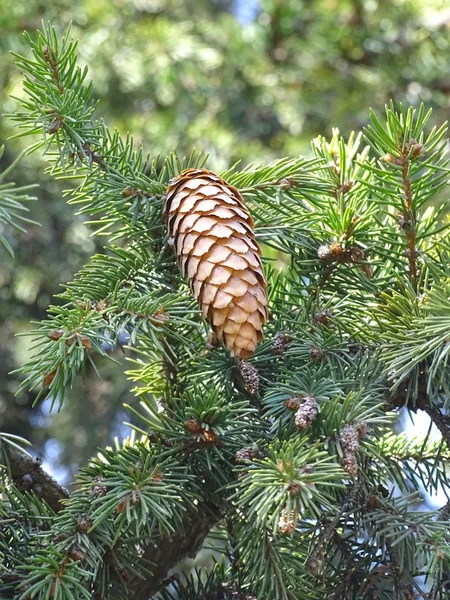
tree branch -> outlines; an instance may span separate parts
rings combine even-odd
[[[24,491],[33,491],[37,496],[46,501],[49,506],[56,512],[60,511],[63,507],[62,500],[67,499],[69,495],[68,491],[58,483],[42,469],[40,459],[30,457],[26,454],[8,447],[4,449],[5,462],[11,479],[19,490]]]
[[[425,411],[439,430],[441,434],[449,449],[450,449],[450,415],[443,414],[440,409],[430,404],[424,408]]]
[[[211,528],[218,522],[221,516],[217,508],[208,506],[206,511],[200,511],[194,514],[190,513],[185,517],[182,529],[169,538],[158,540],[157,545],[148,546],[142,557],[143,561],[148,562],[154,565],[152,577],[144,580],[136,578],[127,583],[128,596],[134,600],[147,600],[155,595],[166,582],[168,572],[187,556],[194,557],[200,549]]]

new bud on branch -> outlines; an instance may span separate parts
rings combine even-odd
[[[246,358],[254,353],[258,342],[263,339],[262,328],[268,317],[266,283],[260,256],[261,252],[253,231],[253,221],[238,190],[210,171],[203,169],[187,169],[169,183],[166,195],[165,216],[171,240],[175,248],[180,269],[189,279],[191,289],[202,310],[204,317],[210,324],[217,338],[237,357]]]

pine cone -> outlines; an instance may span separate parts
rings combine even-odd
[[[187,169],[169,183],[164,210],[170,237],[175,247],[179,266],[183,274],[189,278],[192,292],[217,337],[236,357],[247,358],[254,353],[257,343],[263,339],[262,327],[268,318],[267,305],[266,281],[263,271],[260,256],[260,249],[255,239],[252,220],[237,189],[229,185],[220,177],[205,169]]]

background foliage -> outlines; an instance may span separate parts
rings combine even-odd
[[[154,154],[166,154],[175,146],[181,154],[194,146],[210,154],[209,168],[221,170],[239,160],[247,162],[310,152],[310,139],[320,134],[329,137],[331,126],[338,126],[345,136],[367,123],[369,105],[379,111],[390,98],[416,106],[422,101],[434,110],[432,119],[438,124],[445,120],[450,102],[449,74],[450,16],[446,1],[433,0],[344,1],[271,0],[256,1],[168,0],[86,0],[75,3],[62,0],[52,2],[0,0],[0,112],[13,112],[18,106],[9,94],[21,95],[21,74],[9,50],[25,53],[22,31],[36,29],[44,17],[64,29],[71,20],[81,60],[88,65],[95,84],[95,97],[100,98],[99,113],[122,133],[133,131],[135,138]],[[14,399],[21,377],[6,374],[25,361],[29,340],[14,335],[29,328],[29,321],[42,319],[53,295],[60,291],[59,282],[68,281],[101,244],[63,200],[64,184],[42,175],[43,162],[38,153],[26,158],[5,178],[26,185],[39,181],[38,202],[30,205],[30,216],[42,225],[28,225],[26,235],[18,231],[6,236],[15,253],[14,261],[2,249],[0,275],[0,429],[28,437],[62,481],[69,482],[78,465],[124,430],[121,421],[133,419],[121,408],[131,386],[109,361],[101,365],[102,380],[88,366],[84,381],[78,380],[62,413],[50,416],[48,400],[31,411],[35,393],[23,391]],[[24,147],[20,139],[8,142],[0,163],[0,172],[6,169]],[[0,143],[13,133],[11,119],[0,118]]]

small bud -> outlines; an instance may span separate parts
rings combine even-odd
[[[94,485],[94,486],[91,491],[91,494],[96,497],[98,497],[103,496],[107,494],[108,490],[107,486],[101,485]],[[94,481],[98,483],[105,481],[105,479],[103,475],[99,475],[95,477]]]
[[[344,254],[345,250],[343,246],[339,243],[337,242],[333,242],[330,247],[330,251],[333,257],[337,259],[341,257]]]
[[[184,425],[188,432],[195,435],[202,433],[202,428],[198,421],[194,419],[190,419],[185,421],[184,420]]]
[[[278,332],[274,337],[273,342],[273,349],[275,354],[279,355],[283,355],[285,352],[289,343],[293,339],[289,335],[282,333]]]
[[[304,396],[300,395],[296,395],[288,399],[283,402],[283,405],[290,410],[295,411],[297,411],[302,404],[304,400]]]
[[[309,352],[309,353],[311,360],[318,361],[322,359],[324,355],[320,347],[316,346],[312,346]]]
[[[299,494],[300,492],[300,486],[291,482],[288,486],[288,490],[291,496],[295,496]]]
[[[402,161],[398,158],[397,158],[392,155],[388,153],[384,155],[379,159],[385,162],[397,165],[401,165],[402,163]]]
[[[129,498],[129,496],[127,495],[123,497],[122,497],[120,501],[118,503],[116,507],[116,513],[122,513],[126,511],[127,505]]]
[[[256,444],[251,445],[253,446],[248,446],[243,448],[239,450],[235,453],[235,462],[243,462],[251,460],[260,457],[260,452]]]
[[[295,530],[298,519],[296,519],[294,511],[291,511],[291,513],[288,517],[285,507],[281,514],[278,525],[278,532],[282,534],[292,534]]]
[[[313,316],[313,321],[315,324],[319,324],[328,325],[333,317],[333,313],[328,309],[322,309],[315,313],[314,318]]]
[[[367,497],[366,504],[366,508],[370,510],[372,510],[380,507],[380,502],[379,498],[375,495],[370,493]]]
[[[54,134],[60,129],[62,122],[60,117],[58,116],[49,124],[48,131],[49,134]]]
[[[204,430],[203,432],[203,436],[206,442],[213,444],[217,442],[218,440],[217,434],[215,433],[213,429],[208,429],[210,430]]]
[[[333,260],[333,254],[332,254],[330,245],[326,244],[324,244],[319,247],[317,254],[318,254],[319,261],[320,260],[324,262],[329,262]]]
[[[91,349],[92,348],[92,344],[89,338],[88,337],[81,334],[77,334],[77,336],[83,347],[83,348],[87,349]]]
[[[339,432],[339,438],[343,453],[343,468],[352,476],[357,476],[358,466],[356,454],[360,446],[360,438],[367,434],[367,425],[363,423],[360,423],[346,426]]]
[[[341,193],[345,194],[346,193],[352,189],[355,183],[355,181],[351,180],[347,180],[341,185],[340,189]]]
[[[95,486],[92,490],[91,494],[96,497],[106,496],[108,490],[106,486]]]
[[[408,232],[411,230],[411,222],[408,218],[401,214],[399,214],[398,217],[398,224],[399,228],[403,231]]]
[[[408,145],[406,146],[406,150],[408,154],[408,156],[412,158],[416,158],[422,154],[423,150],[423,145],[417,142],[417,140],[410,138]]]
[[[55,368],[55,369],[45,375],[42,383],[43,387],[47,387],[50,386],[54,379],[57,373],[58,368]]]
[[[237,368],[241,376],[244,383],[245,389],[250,395],[256,394],[259,390],[260,381],[259,376],[258,370],[252,364],[247,361],[241,360],[238,364]]]
[[[351,262],[356,263],[360,263],[364,258],[364,253],[362,249],[356,246],[351,246],[348,250],[349,255]]]
[[[157,471],[153,474],[152,479],[152,481],[159,482],[163,480],[164,476],[162,471]]]
[[[155,312],[151,318],[152,321],[155,326],[160,327],[164,325],[169,321],[169,317],[165,312],[165,307],[163,307],[156,312]]]
[[[122,195],[125,197],[129,197],[134,196],[137,192],[138,191],[134,188],[130,186],[127,187],[122,190]]]
[[[73,561],[83,561],[85,557],[85,553],[82,551],[78,549],[73,549],[69,550],[68,555]]]
[[[61,329],[53,329],[48,332],[47,337],[55,341],[59,340],[65,334],[65,330]]]
[[[90,517],[86,516],[83,516],[78,518],[77,525],[77,530],[82,533],[87,533],[92,526],[93,525],[93,521]]]

